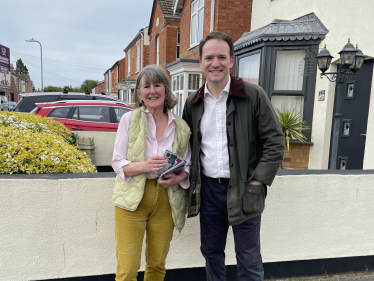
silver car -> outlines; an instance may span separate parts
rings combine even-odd
[[[0,96],[0,111],[8,111],[9,105],[8,100],[6,96]]]

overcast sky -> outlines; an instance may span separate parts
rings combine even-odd
[[[36,88],[41,88],[40,53],[40,47],[38,43],[29,43],[24,40],[33,38],[42,44],[43,66],[43,85],[63,86],[67,85],[78,86],[86,79],[103,80],[103,73],[116,62],[125,56],[124,49],[141,29],[149,25],[150,16],[153,0],[107,0],[103,1],[93,0],[0,0],[1,4],[0,23],[1,28],[0,37],[0,44],[10,48],[11,60],[15,68],[16,59],[21,58],[28,70]]]

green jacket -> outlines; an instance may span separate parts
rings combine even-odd
[[[129,182],[125,182],[121,177],[117,175],[115,182],[112,199],[114,205],[120,208],[132,211],[136,210],[143,197],[146,178],[146,173],[142,173],[131,178]],[[129,141],[127,153],[127,159],[131,161],[146,161],[145,150],[146,146],[147,124],[146,114],[138,108],[132,112],[129,134]],[[187,202],[188,198],[187,191],[177,184],[171,186],[167,189],[169,201],[171,208],[173,221],[176,228],[181,231],[184,226],[187,212]],[[176,125],[173,146],[173,152],[178,155],[184,155],[188,145],[188,141],[190,134],[190,130],[186,123],[178,116],[173,114],[176,120]]]
[[[256,85],[248,83],[237,77],[231,76],[230,90],[227,102],[226,124],[229,156],[230,178],[227,195],[227,205],[229,225],[239,224],[262,213],[264,209],[267,190],[267,185],[271,185],[282,161],[284,150],[284,139],[278,119],[268,97],[263,89]],[[192,151],[190,175],[190,183],[188,209],[188,217],[196,216],[199,212],[201,201],[201,175],[200,148],[201,144],[200,121],[204,111],[204,84],[196,93],[189,96],[186,101],[183,114],[183,118],[190,127],[192,132],[190,142]],[[260,181],[265,185],[250,185],[249,181],[253,179]]]

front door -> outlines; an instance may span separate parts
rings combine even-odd
[[[340,97],[341,105],[339,109],[337,105],[334,106],[334,115],[337,113],[341,113],[339,130],[338,147],[335,161],[331,161],[332,165],[336,164],[336,167],[329,167],[342,170],[349,169],[362,169],[364,156],[366,137],[367,123],[369,107],[373,70],[373,60],[369,61],[365,61],[361,69],[351,79],[341,84],[337,84],[335,96],[335,101],[337,101],[337,95],[341,95]]]

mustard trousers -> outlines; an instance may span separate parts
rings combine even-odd
[[[117,264],[116,281],[137,281],[137,272],[140,268],[142,247],[145,231],[146,233],[146,246],[145,255],[146,263],[144,281],[163,281],[166,273],[165,262],[169,249],[174,227],[171,210],[166,188],[158,184],[156,180],[147,180],[146,183],[143,197],[138,207],[135,211],[130,211],[115,207],[115,235],[117,244],[116,248]]]

